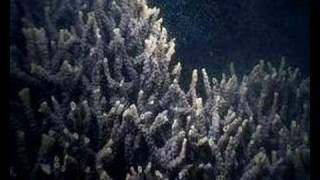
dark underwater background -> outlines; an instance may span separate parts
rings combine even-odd
[[[280,63],[281,57],[285,57],[286,63],[294,67],[298,67],[304,76],[309,76],[309,61],[310,55],[309,48],[310,44],[309,29],[309,0],[148,0],[149,5],[158,7],[163,18],[164,25],[167,29],[170,36],[176,39],[176,60],[182,63],[183,72],[184,76],[190,76],[192,69],[205,67],[209,75],[213,75],[220,79],[222,73],[229,72],[229,66],[230,62],[234,63],[237,74],[243,75],[249,72],[251,68],[261,60],[269,61],[276,66]],[[189,81],[190,77],[185,77]]]

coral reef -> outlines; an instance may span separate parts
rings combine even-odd
[[[175,52],[174,39],[168,38],[157,8],[149,8],[144,0],[55,0],[51,1],[31,0],[11,0],[11,13],[10,104],[10,132],[13,138],[10,147],[10,175],[12,179],[98,179],[102,180],[119,179],[135,180],[140,179],[239,179],[243,180],[256,179],[308,179],[310,174],[309,115],[309,78],[302,80],[298,70],[286,66],[284,60],[278,68],[262,60],[247,76],[238,77],[232,63],[228,74],[223,74],[221,79],[209,78],[205,69],[193,71],[189,90],[185,92],[179,84],[182,67],[180,63],[173,63],[172,56]],[[201,73],[206,96],[201,98],[198,92],[199,75]]]

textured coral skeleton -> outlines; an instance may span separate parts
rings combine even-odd
[[[175,52],[174,39],[170,39],[159,15],[160,10],[156,8],[149,8],[144,0],[55,0],[51,1],[31,0],[11,0],[11,17],[10,100],[10,131],[13,138],[10,157],[10,175],[12,179],[98,179],[102,180],[119,179],[207,179],[228,180],[239,179],[243,180],[268,179],[309,179],[310,174],[309,115],[309,78],[302,78],[298,69],[287,67],[284,60],[279,67],[274,67],[269,63],[262,61],[246,76],[238,77],[232,63],[229,74],[223,74],[220,80],[208,76],[205,69],[193,71],[189,89],[186,93],[179,84],[183,64],[173,62],[172,56]],[[206,92],[202,98],[198,92],[200,79]]]

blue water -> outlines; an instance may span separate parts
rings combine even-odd
[[[246,73],[261,59],[271,61],[275,66],[279,64],[281,57],[285,57],[287,63],[292,66],[300,68],[304,76],[309,76],[309,64],[310,60],[309,45],[310,41],[309,36],[309,0],[149,0],[149,4],[160,8],[164,23],[171,37],[176,38],[176,61],[182,62],[185,74],[190,74],[191,69],[206,67],[209,75],[215,75],[220,76],[221,72],[226,72],[231,61],[235,63],[237,73],[242,74]]]

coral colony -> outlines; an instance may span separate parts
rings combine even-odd
[[[230,73],[222,74],[221,78],[208,77],[205,68],[193,71],[189,90],[185,91],[178,85],[183,65],[170,59],[175,52],[174,39],[167,38],[167,30],[161,25],[162,19],[158,17],[159,9],[149,8],[144,0],[11,0],[11,11],[10,106],[10,132],[12,136],[10,147],[10,178],[15,179],[24,179],[39,180],[43,179],[112,180],[125,179],[130,180],[183,179],[250,180],[302,180],[310,178],[309,111],[309,78],[303,79],[297,69],[286,66],[284,61],[277,67],[263,61],[256,65],[248,75],[239,78],[235,72],[235,67],[231,64]],[[204,84],[205,93],[200,97],[199,84]]]

